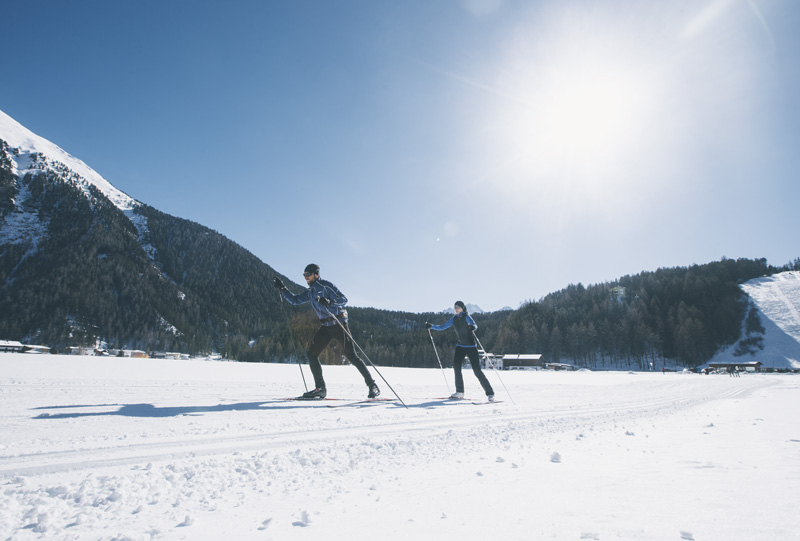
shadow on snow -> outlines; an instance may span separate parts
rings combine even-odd
[[[90,408],[119,407],[111,411],[75,411],[59,413],[42,413],[33,418],[38,419],[69,419],[85,417],[115,416],[149,418],[157,418],[237,411],[276,411],[314,407],[327,406],[326,401],[265,400],[261,401],[201,406],[157,406],[145,403],[139,404],[110,404],[45,406],[32,409],[37,410],[56,410]],[[406,404],[410,408],[432,408],[455,405],[462,402],[436,400],[413,404]],[[401,404],[394,402],[377,402],[375,403],[356,403],[349,407],[357,408],[370,407],[380,404],[403,408]],[[340,406],[348,406],[346,403]]]

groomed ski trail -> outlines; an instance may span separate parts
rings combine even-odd
[[[427,418],[415,416],[408,420],[402,407],[380,410],[400,412],[377,423],[361,424],[350,427],[332,427],[324,426],[301,431],[281,430],[245,435],[188,438],[161,442],[127,444],[120,446],[95,447],[53,452],[29,453],[0,457],[0,479],[23,475],[35,475],[71,471],[97,470],[106,467],[167,461],[189,457],[195,458],[333,444],[356,439],[394,436],[394,440],[414,440],[419,445],[432,445],[430,435],[438,436],[473,430],[478,427],[485,430],[513,423],[521,430],[533,430],[544,425],[557,425],[568,419],[575,424],[607,423],[616,413],[628,417],[655,415],[675,409],[679,410],[713,400],[725,400],[752,393],[762,385],[770,385],[765,381],[750,380],[751,385],[732,387],[711,395],[697,396],[670,395],[599,406],[591,405],[559,407],[545,407],[531,411],[525,411],[506,405],[502,408],[492,409],[486,413]],[[322,405],[326,401],[284,401],[278,398],[276,402],[264,401],[263,413],[271,415],[290,410],[298,405]],[[429,401],[409,402],[407,407],[413,411],[435,410],[435,404]],[[319,412],[330,412],[339,415],[346,411],[359,415],[359,408],[319,408]],[[320,418],[320,425],[331,424],[332,419]]]

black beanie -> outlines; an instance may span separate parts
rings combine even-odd
[[[304,274],[306,273],[315,274],[319,274],[320,270],[320,266],[315,264],[311,263],[313,264],[309,264],[305,267]]]
[[[459,306],[465,313],[468,312],[466,307],[464,303],[460,300],[455,302],[454,306]]]

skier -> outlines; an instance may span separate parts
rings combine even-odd
[[[377,398],[380,394],[380,390],[364,362],[357,357],[352,340],[349,335],[348,316],[345,306],[347,299],[334,284],[320,278],[320,267],[315,264],[308,264],[302,274],[310,288],[298,295],[292,294],[277,276],[273,280],[273,284],[290,304],[298,305],[310,302],[315,313],[320,320],[320,326],[313,338],[307,352],[310,367],[315,383],[315,388],[303,394],[302,399],[324,399],[327,393],[321,365],[318,356],[333,339],[343,344],[345,357],[362,375],[368,387],[368,398]]]
[[[468,312],[465,305],[462,301],[457,301],[454,306],[455,315],[442,325],[433,325],[427,322],[425,324],[426,329],[440,331],[453,327],[457,337],[457,343],[454,355],[454,364],[456,392],[449,397],[453,399],[464,399],[464,385],[462,373],[462,364],[465,356],[469,358],[474,373],[478,379],[489,401],[494,401],[494,392],[492,387],[481,368],[477,345],[473,334],[478,326]]]

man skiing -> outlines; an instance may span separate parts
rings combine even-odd
[[[324,399],[327,393],[321,365],[318,356],[331,341],[335,339],[343,345],[345,358],[360,371],[369,389],[368,398],[377,398],[380,394],[380,390],[364,362],[356,355],[348,324],[348,315],[345,306],[347,299],[333,283],[320,278],[320,267],[315,264],[308,264],[302,274],[310,288],[298,295],[292,294],[277,276],[273,280],[273,284],[290,304],[298,305],[310,302],[315,313],[320,321],[320,327],[315,334],[307,351],[310,369],[315,380],[315,388],[303,394],[301,399]]]
[[[468,312],[465,305],[462,301],[457,301],[454,306],[455,315],[442,325],[433,325],[427,322],[425,324],[427,330],[443,331],[451,327],[456,331],[457,343],[454,355],[454,365],[456,392],[449,398],[454,399],[464,399],[464,385],[462,373],[462,364],[465,356],[469,358],[474,373],[478,379],[489,401],[494,401],[494,392],[490,383],[481,369],[480,360],[474,335],[477,325]]]

